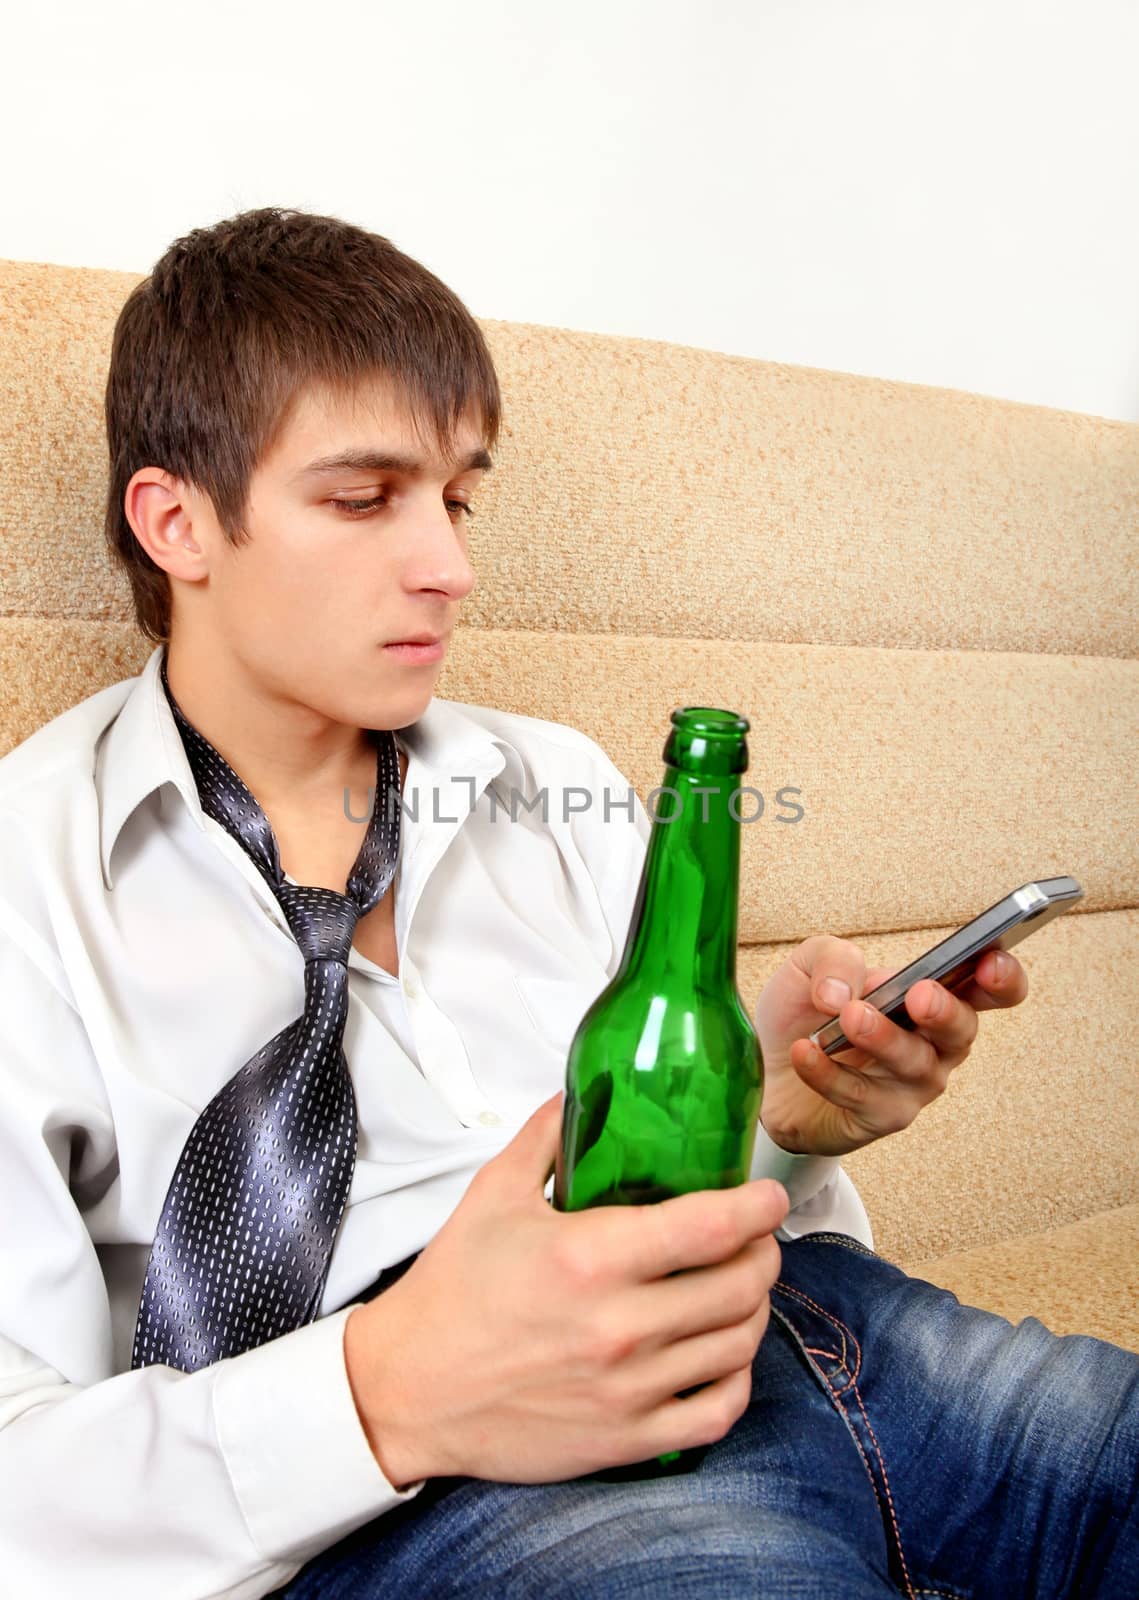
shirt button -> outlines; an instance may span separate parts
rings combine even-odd
[[[492,1111],[485,1111],[480,1113],[478,1119],[481,1124],[488,1127],[496,1127],[501,1125],[502,1121],[501,1117]]]
[[[421,992],[421,987],[417,979],[412,975],[405,976],[404,985],[405,992],[409,998],[417,998]]]

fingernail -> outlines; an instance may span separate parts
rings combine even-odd
[[[1012,970],[1012,959],[1005,953],[1001,951],[996,953],[994,961],[995,973],[997,979],[1004,981],[1009,976]]]
[[[861,1034],[869,1032],[873,1027],[877,1019],[878,1014],[874,1007],[864,1003],[862,1007],[862,1013],[858,1031]]]
[[[945,1005],[945,991],[941,986],[934,983],[931,989],[929,999],[927,1003],[927,1018],[934,1018],[940,1015]]]
[[[819,991],[820,997],[827,1006],[837,1012],[852,996],[850,986],[845,982],[832,977],[826,979],[820,986]]]

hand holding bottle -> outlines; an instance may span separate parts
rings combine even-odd
[[[561,1094],[542,1105],[503,1152],[478,1172],[455,1211],[406,1274],[382,1295],[354,1310],[345,1327],[345,1358],[360,1417],[382,1471],[397,1486],[440,1475],[467,1475],[509,1482],[548,1482],[714,1442],[725,1434],[749,1403],[752,1361],[768,1322],[770,1290],[781,1258],[773,1234],[788,1212],[787,1194],[773,1179],[688,1194],[644,1206],[604,1206],[567,1214],[550,1207],[544,1195],[561,1133]],[[686,1399],[678,1393],[705,1384]]]

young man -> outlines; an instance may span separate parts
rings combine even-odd
[[[154,650],[141,675],[95,693],[0,761],[0,1173],[0,1570],[15,1597],[426,1596],[1121,1594],[1138,1583],[1139,1357],[970,1309],[880,1260],[840,1155],[909,1123],[969,1053],[981,1011],[1025,998],[1024,969],[987,958],[963,999],[923,982],[907,998],[916,1032],[874,1017],[843,1065],[810,1057],[805,1035],[831,1015],[855,1038],[863,993],[883,978],[848,940],[808,938],[765,986],[755,1014],[768,1077],[752,1181],[736,1190],[562,1216],[546,1203],[571,1026],[616,968],[643,860],[647,818],[559,808],[570,786],[625,796],[629,785],[597,745],[571,728],[432,697],[460,605],[474,583],[465,532],[499,429],[499,386],[477,325],[447,288],[385,241],[332,219],[263,210],[176,242],[121,312],[108,376],[109,537]],[[606,1483],[588,1474],[692,1445],[712,1445],[697,1472]],[[546,789],[554,804],[503,810]]]

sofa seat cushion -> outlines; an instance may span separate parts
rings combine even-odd
[[[952,1291],[960,1301],[996,1312],[1015,1323],[1032,1314],[1057,1334],[1085,1333],[1139,1352],[1139,1204],[1129,1204],[1065,1225],[916,1262],[900,1262],[910,1274]]]

